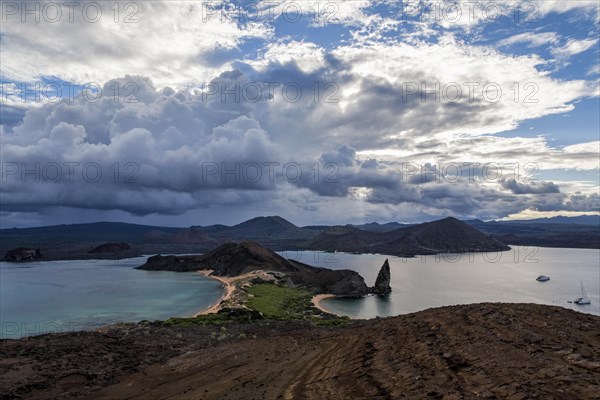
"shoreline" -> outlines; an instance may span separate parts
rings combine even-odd
[[[193,317],[209,314],[216,313],[223,308],[223,303],[233,298],[238,289],[236,283],[240,282],[242,285],[248,280],[252,278],[259,277],[265,280],[269,280],[269,276],[262,270],[258,270],[233,277],[226,277],[211,275],[215,270],[198,270],[196,272],[204,276],[215,280],[221,283],[225,291],[221,297],[212,305],[194,314]]]
[[[219,312],[223,307],[223,303],[228,300],[231,299],[236,290],[235,281],[253,276],[259,275],[264,271],[255,271],[236,277],[223,277],[211,275],[215,270],[198,270],[197,273],[205,277],[218,281],[222,285],[224,292],[215,303],[200,311],[193,314],[193,317],[215,313]],[[339,297],[337,295],[331,294],[318,294],[312,297],[311,302],[313,306],[322,312],[333,315],[342,316],[324,308],[321,304],[322,301],[326,299]]]
[[[209,314],[216,313],[222,309],[222,303],[227,300],[231,298],[235,289],[235,286],[231,280],[231,278],[227,278],[211,275],[215,270],[198,270],[197,273],[204,276],[215,280],[221,283],[224,290],[224,292],[215,303],[208,307],[194,314],[193,317]]]
[[[334,315],[338,316],[342,316],[338,314],[336,314],[324,308],[320,304],[322,300],[330,298],[334,298],[338,296],[331,294],[319,294],[314,296],[313,296],[311,301],[314,307],[325,313]]]

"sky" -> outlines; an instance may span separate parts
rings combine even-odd
[[[403,1],[393,0],[327,1],[168,1],[0,2],[0,155],[1,159],[0,226],[4,228],[101,221],[117,221],[170,226],[234,224],[259,215],[279,215],[298,225],[428,221],[450,216],[465,219],[523,219],[546,216],[591,214],[600,212],[600,83],[599,5],[598,1]]]

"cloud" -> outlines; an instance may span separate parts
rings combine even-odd
[[[327,0],[320,0],[308,2],[281,2],[279,3],[268,0],[260,0],[257,5],[258,14],[255,17],[269,18],[270,21],[282,20],[293,23],[302,20],[313,26],[325,26],[331,24],[338,24],[350,26],[362,26],[377,17],[366,10],[377,2],[370,0],[357,0],[332,2]]]
[[[135,101],[130,101],[126,92],[117,97],[107,95],[90,102],[85,94],[27,110],[22,123],[2,132],[2,159],[22,167],[60,165],[64,178],[57,182],[22,180],[22,174],[3,186],[2,199],[8,210],[19,211],[61,206],[108,210],[122,210],[135,214],[180,214],[217,203],[234,205],[283,201],[280,192],[313,194],[385,207],[412,204],[430,213],[439,210],[460,215],[504,215],[537,205],[535,198],[519,199],[480,183],[438,181],[443,171],[435,163],[521,160],[552,162],[554,166],[578,160],[580,168],[596,168],[598,152],[593,144],[580,144],[559,149],[550,148],[543,138],[501,138],[480,134],[498,129],[499,118],[507,118],[504,124],[518,123],[514,114],[491,119],[486,116],[511,105],[482,104],[450,106],[441,102],[422,103],[418,95],[404,102],[400,77],[407,76],[417,81],[427,79],[413,63],[426,52],[444,51],[443,47],[408,48],[402,64],[385,46],[342,49],[322,57],[318,68],[303,70],[295,62],[274,60],[260,69],[250,68],[223,72],[211,82],[222,92],[256,82],[276,82],[281,87],[290,82],[298,85],[305,94],[296,103],[286,99],[279,90],[255,102],[236,98],[236,93],[206,95],[206,92],[157,88],[148,77],[130,76],[111,80],[102,86],[104,94],[112,87],[132,84],[136,89]],[[381,149],[397,149],[402,160],[416,163],[433,162],[429,174],[405,177],[402,164],[376,153]],[[316,83],[322,88],[328,81],[339,82],[340,99],[349,103],[316,101],[310,88]],[[96,162],[104,175],[97,182],[79,170],[73,183],[65,173],[65,164],[76,163],[79,169]],[[513,193],[543,194],[556,191],[553,186],[512,185]],[[432,65],[426,69],[431,76],[442,77],[443,72]],[[477,58],[464,49],[452,57]],[[314,210],[314,200],[302,205],[296,200],[296,206]],[[353,98],[340,93],[355,89],[361,94]],[[455,79],[467,72],[456,70],[447,79]],[[537,105],[538,113],[556,112]],[[374,52],[383,56],[382,65],[373,56]],[[500,74],[489,65],[487,74]],[[557,208],[562,205],[560,198],[551,204]],[[131,174],[136,182],[123,182]],[[567,85],[548,80],[547,85]],[[565,96],[551,99],[555,105]],[[295,179],[295,169],[300,169],[301,175]],[[397,72],[388,68],[396,62]],[[115,181],[115,165],[119,174]]]
[[[598,42],[598,38],[589,38],[587,39],[578,40],[576,39],[570,39],[562,46],[556,47],[551,50],[553,55],[560,59],[567,59],[573,56],[584,52],[595,46]]]
[[[579,100],[598,97],[597,84],[583,79],[556,77],[546,70],[550,62],[535,54],[511,55],[472,41],[452,27],[425,23],[423,30],[378,11],[370,2],[341,2],[339,12],[328,21],[312,20],[308,29],[345,29],[347,40],[326,44],[330,40],[277,31],[285,18],[281,4],[277,10],[278,23],[263,19],[241,21],[222,2],[212,3],[218,13],[204,22],[201,2],[140,3],[139,20],[135,25],[115,24],[111,17],[95,23],[24,24],[11,22],[2,26],[3,79],[22,81],[99,82],[95,90],[86,90],[73,98],[42,104],[20,103],[13,97],[3,102],[1,128],[3,176],[9,176],[0,193],[3,206],[12,213],[42,212],[61,207],[140,215],[180,215],[183,222],[200,210],[219,208],[282,210],[281,214],[326,213],[331,216],[358,215],[404,220],[403,215],[416,219],[451,214],[465,217],[496,218],[531,209],[592,209],[593,195],[561,181],[531,183],[526,167],[594,171],[598,169],[599,142],[579,143],[561,147],[542,137],[505,137],[504,132],[518,128],[524,121],[572,111]],[[500,44],[554,45],[558,54],[565,58],[592,48],[596,39],[562,41],[563,33],[533,31],[511,35]],[[540,14],[588,11],[588,6],[542,2]],[[487,181],[485,175],[488,163],[500,164],[513,175]],[[464,168],[456,180],[446,172],[452,163]],[[261,88],[258,98],[249,98],[257,87]],[[436,28],[437,35],[429,37],[426,30]],[[480,18],[471,27],[488,23]],[[103,174],[96,180],[98,166]]]
[[[501,182],[502,187],[509,190],[515,194],[533,194],[556,193],[560,193],[559,187],[552,182],[543,182],[521,183],[512,178],[508,179],[503,179]]]
[[[356,165],[356,150],[347,144],[344,144],[339,148],[335,151],[330,151],[322,154],[321,159],[324,164],[334,164],[338,166],[349,167]]]
[[[520,171],[521,175],[530,177],[544,170],[553,169],[586,170],[592,171],[598,169],[598,158],[600,154],[600,142],[581,143],[560,148],[551,146],[544,137],[527,138],[523,137],[506,137],[486,135],[477,137],[456,135],[447,139],[433,139],[425,141],[419,144],[401,149],[387,149],[358,151],[359,156],[366,157],[376,157],[381,160],[392,160],[400,158],[419,164],[438,162],[445,164],[454,163],[466,163],[465,168],[477,169],[503,167],[510,171]]]
[[[492,25],[501,21],[507,25],[516,27],[531,26],[551,14],[567,14],[571,12],[577,13],[577,19],[594,20],[597,16],[597,5],[589,1],[574,1],[546,0],[538,2],[515,2],[511,0],[498,0],[491,2],[452,1],[423,0],[416,2],[403,3],[401,14],[410,23],[418,35],[426,36],[433,36],[442,35],[448,32],[456,32],[479,33],[488,25]]]
[[[208,3],[191,1],[111,2],[81,1],[71,8],[62,3],[43,1],[34,3],[41,10],[47,9],[45,4],[52,4],[60,9],[61,17],[53,23],[54,15],[40,12],[37,23],[33,14],[23,24],[20,7],[26,7],[16,2],[18,9],[15,15],[7,15],[1,26],[2,42],[2,73],[4,79],[19,82],[33,82],[42,77],[60,78],[64,81],[81,83],[96,82],[105,82],[117,76],[133,74],[151,77],[158,86],[183,85],[190,82],[207,81],[219,70],[220,65],[215,65],[215,52],[236,50],[246,39],[271,37],[271,29],[263,23],[252,21],[240,25],[235,18],[221,18],[221,14],[212,15],[206,4],[216,7],[227,2],[219,0]],[[228,59],[222,63],[229,66]],[[213,61],[204,64],[204,59]]]
[[[544,45],[550,44],[554,44],[558,42],[560,37],[557,33],[553,32],[524,32],[499,41],[498,45],[502,46],[506,46],[515,44],[520,43],[526,43],[529,48],[538,47]]]
[[[135,214],[158,213],[178,214],[195,207],[203,207],[216,201],[225,204],[247,201],[252,192],[271,190],[268,180],[253,181],[257,170],[245,166],[250,163],[259,165],[281,159],[281,151],[255,119],[226,109],[228,117],[224,119],[219,109],[222,103],[204,104],[198,96],[167,90],[157,91],[146,78],[128,77],[127,81],[136,83],[144,100],[136,103],[115,102],[112,98],[104,98],[96,102],[89,102],[81,95],[72,102],[67,100],[28,110],[22,124],[2,134],[3,188],[1,195],[3,207],[9,210],[23,210],[56,206],[124,210]]]
[[[596,212],[600,211],[600,195],[597,193],[593,193],[588,195],[580,193],[575,193],[569,197],[569,199],[565,202],[565,206],[563,209],[568,211],[587,212]]]

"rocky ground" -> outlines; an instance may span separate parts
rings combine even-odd
[[[0,343],[0,398],[58,399],[63,398],[107,399],[416,399],[600,399],[600,317],[579,313],[558,307],[524,304],[476,304],[439,308],[393,318],[354,322],[351,326],[334,328],[316,327],[304,322],[263,322],[244,325],[168,327],[147,324],[112,327],[101,332],[56,334]]]

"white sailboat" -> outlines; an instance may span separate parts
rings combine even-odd
[[[581,286],[582,296],[573,301],[575,302],[573,303],[580,305],[587,305],[591,304],[591,302],[589,298],[587,296],[584,289],[582,281],[581,282]]]

